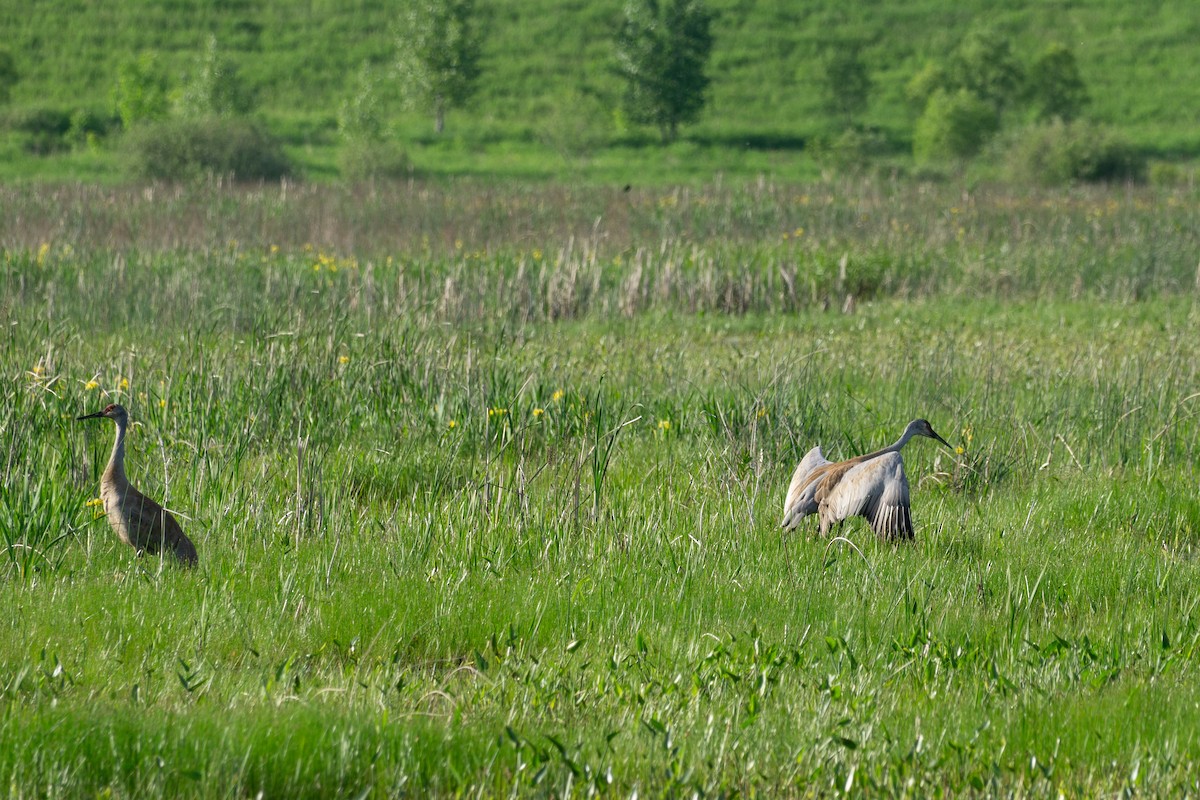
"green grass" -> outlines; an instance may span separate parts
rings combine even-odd
[[[654,133],[619,125],[620,86],[611,71],[612,41],[622,4],[540,2],[479,4],[488,31],[480,89],[469,108],[451,112],[445,143],[435,140],[429,113],[403,109],[396,96],[385,97],[390,126],[421,174],[486,174],[626,183],[702,181],[719,174],[750,177],[764,172],[792,180],[813,178],[819,169],[806,147],[812,140],[843,128],[822,107],[819,73],[823,51],[846,42],[860,42],[876,88],[861,123],[882,133],[887,168],[907,166],[916,114],[905,102],[904,85],[928,60],[943,58],[972,26],[984,19],[1008,37],[1019,60],[1027,65],[1049,44],[1062,41],[1073,48],[1092,99],[1087,116],[1114,129],[1149,155],[1168,160],[1194,159],[1200,148],[1191,110],[1200,102],[1200,76],[1191,46],[1197,26],[1189,3],[1162,2],[1151,13],[1111,0],[1060,5],[1020,1],[1000,10],[987,3],[928,0],[851,9],[830,0],[803,4],[717,1],[710,102],[699,123],[684,130],[688,148],[659,149]],[[112,89],[119,65],[147,50],[157,51],[174,87],[182,84],[213,34],[257,98],[259,114],[288,142],[306,175],[321,179],[336,171],[337,109],[361,64],[387,65],[394,53],[395,10],[379,0],[342,4],[301,4],[282,0],[212,4],[195,2],[104,4],[6,1],[0,4],[0,24],[21,75],[10,103],[14,109],[46,107],[112,114]],[[123,169],[109,144],[86,155],[28,156],[16,135],[6,135],[12,159],[0,159],[3,178],[66,178],[81,161],[96,178],[117,181]]]
[[[0,497],[0,566],[11,610],[0,624],[0,778],[15,795],[264,796],[523,794],[964,795],[1197,791],[1200,502],[1194,496],[1200,452],[1200,332],[1189,193],[1160,190],[1033,193],[867,183],[606,193],[469,184],[380,188],[377,196],[334,189],[129,191],[80,188],[6,190],[0,271],[3,493]],[[780,499],[794,463],[814,442],[843,457],[890,441],[911,417],[926,416],[963,454],[920,440],[905,449],[918,531],[912,546],[878,544],[859,520],[844,527],[845,541],[779,535]],[[201,555],[194,573],[135,556],[88,507],[112,439],[108,423],[73,419],[116,398],[132,410],[128,468],[135,484],[176,511]],[[847,290],[859,300],[854,314],[838,313]]]

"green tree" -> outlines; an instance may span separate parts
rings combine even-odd
[[[139,122],[166,118],[169,109],[168,82],[155,53],[148,51],[140,54],[137,58],[122,64],[117,71],[117,79],[113,94],[113,105],[126,130]]]
[[[379,142],[384,138],[384,129],[383,106],[378,72],[368,63],[364,62],[357,73],[350,90],[341,103],[338,113],[338,127],[341,134],[348,142]]]
[[[975,155],[998,128],[998,117],[991,105],[965,88],[952,92],[938,90],[931,96],[914,132],[914,155],[919,162],[927,163],[942,159],[966,158]]]
[[[445,112],[450,108],[462,107],[475,92],[481,71],[482,34],[476,22],[475,0],[416,0],[409,4],[402,15],[397,42],[397,56],[396,67],[402,88],[409,102],[432,108],[435,116],[435,131],[440,134],[444,131]]]
[[[825,109],[829,112],[842,118],[848,126],[855,116],[866,110],[873,84],[866,66],[861,57],[861,48],[858,44],[847,43],[829,50],[823,61],[820,77]]]
[[[953,53],[947,71],[949,82],[945,89],[966,89],[989,105],[997,115],[1001,115],[1017,99],[1023,85],[1023,71],[1012,53],[1009,41],[990,28],[980,28],[971,31],[965,36]]]
[[[625,81],[624,107],[631,121],[657,126],[664,141],[676,140],[679,125],[695,121],[704,106],[710,79],[704,72],[714,44],[710,26],[715,16],[701,0],[668,0],[662,5],[656,0],[628,0],[616,41],[616,70]]]
[[[916,112],[921,112],[925,109],[930,98],[936,91],[947,89],[951,83],[944,66],[938,62],[929,61],[916,73],[907,82],[904,90],[905,96]]]
[[[216,37],[210,35],[204,52],[198,61],[195,70],[180,92],[176,104],[179,114],[184,117],[194,118],[212,116],[235,116],[247,113],[252,107],[250,96],[235,65],[220,52]]]
[[[1026,87],[1028,98],[1038,118],[1042,120],[1058,119],[1069,122],[1078,117],[1083,108],[1089,101],[1088,93],[1079,71],[1078,65],[1072,50],[1061,43],[1055,43],[1046,48],[1034,61],[1029,72]]]
[[[12,54],[6,50],[0,48],[0,104],[6,103],[10,100],[12,88],[19,79],[19,74]]]

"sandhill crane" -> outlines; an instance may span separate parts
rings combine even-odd
[[[101,411],[78,417],[81,420],[104,417],[113,420],[116,426],[116,436],[111,456],[101,478],[101,496],[109,523],[122,541],[132,546],[139,552],[155,554],[164,549],[172,553],[183,566],[194,567],[198,561],[195,546],[182,531],[174,517],[158,503],[144,495],[130,484],[124,471],[125,439],[129,419],[126,409],[118,404],[110,404]]]
[[[901,437],[892,445],[871,453],[836,463],[830,462],[823,457],[819,446],[813,448],[804,457],[793,474],[785,500],[782,528],[794,529],[804,517],[819,512],[820,535],[825,536],[833,525],[853,516],[865,517],[877,535],[888,540],[913,538],[913,528],[910,509],[910,492],[899,451],[917,434],[934,439],[950,447],[925,419],[916,419],[909,423]]]

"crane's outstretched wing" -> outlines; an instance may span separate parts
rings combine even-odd
[[[889,540],[913,538],[910,504],[910,493],[900,453],[890,452],[859,464],[848,470],[826,499],[823,515],[832,524],[853,516],[865,516],[877,536]]]
[[[781,527],[794,528],[803,517],[816,512],[818,507],[815,498],[816,490],[820,484],[820,480],[809,482],[809,478],[815,471],[832,463],[823,457],[820,447],[816,446],[807,453],[796,468],[791,479],[784,503],[784,516]]]

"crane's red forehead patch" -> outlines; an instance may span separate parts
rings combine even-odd
[[[102,412],[106,414],[112,411],[116,408],[116,404],[110,404],[104,408]]]

